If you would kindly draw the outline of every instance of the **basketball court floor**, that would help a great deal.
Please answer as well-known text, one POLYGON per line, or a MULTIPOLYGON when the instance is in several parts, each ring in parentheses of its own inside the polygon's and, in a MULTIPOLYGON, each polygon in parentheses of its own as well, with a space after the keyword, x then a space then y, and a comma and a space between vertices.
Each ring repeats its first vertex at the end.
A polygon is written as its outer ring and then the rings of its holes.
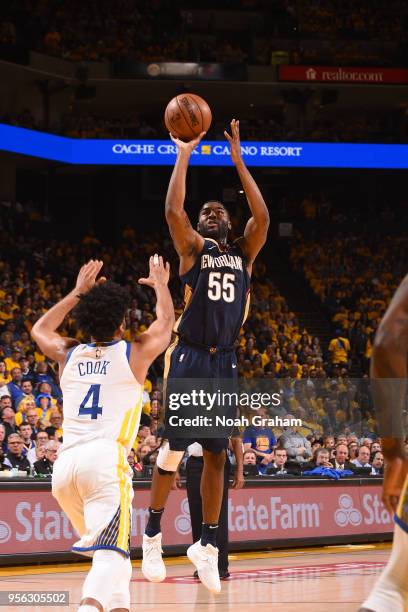
MULTIPOLYGON (((282 551, 243 553, 230 555, 231 579, 222 583, 222 593, 217 596, 212 595, 196 580, 192 578, 193 568, 186 557, 167 559, 168 576, 162 584, 151 584, 144 580, 141 574, 139 561, 133 562, 133 574, 131 586, 131 609, 149 612, 204 612, 247 611, 312 612, 355 612, 367 594, 386 562, 390 552, 390 544, 375 544, 301 549, 282 551)), ((35 591, 69 591, 70 606, 37 607, 35 605, 4 608, 21 612, 74 612, 78 607, 82 582, 89 565, 85 563, 36 567, 0 568, 0 591, 12 590, 35 591)))

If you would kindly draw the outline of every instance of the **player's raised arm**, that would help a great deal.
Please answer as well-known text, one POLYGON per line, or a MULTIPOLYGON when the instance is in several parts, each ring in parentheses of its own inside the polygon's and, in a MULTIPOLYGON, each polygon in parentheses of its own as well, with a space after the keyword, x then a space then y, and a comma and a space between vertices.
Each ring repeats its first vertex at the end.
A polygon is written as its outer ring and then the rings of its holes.
POLYGON ((103 265, 103 261, 96 261, 92 260, 82 266, 78 275, 75 288, 66 296, 45 313, 34 325, 31 331, 31 336, 45 355, 51 359, 57 361, 60 365, 64 363, 67 351, 73 346, 79 343, 76 339, 61 336, 57 330, 62 323, 66 315, 78 304, 80 295, 88 292, 94 285, 97 277, 103 265))
POLYGON ((149 259, 149 277, 139 279, 139 283, 153 288, 156 294, 157 299, 156 308, 156 319, 145 332, 140 335, 131 356, 131 366, 136 378, 140 381, 144 381, 147 371, 154 359, 162 353, 169 345, 175 320, 174 308, 170 292, 168 286, 170 270, 169 263, 164 264, 162 257, 155 255, 149 259))
POLYGON ((192 258, 192 264, 195 260, 196 254, 201 251, 205 240, 193 228, 184 207, 186 191, 186 181, 187 171, 191 154, 195 147, 198 145, 205 133, 203 131, 200 136, 188 142, 184 142, 170 134, 171 139, 177 145, 177 158, 170 181, 167 193, 165 205, 165 212, 166 218, 176 251, 181 258, 181 267, 183 263, 182 259, 187 259, 192 258))
POLYGON ((239 121, 233 119, 231 122, 231 135, 225 131, 224 134, 230 144, 231 150, 231 158, 236 167, 239 176, 252 214, 246 225, 243 238, 239 239, 239 243, 248 260, 248 264, 251 265, 262 247, 265 243, 270 220, 269 216, 269 212, 263 197, 254 179, 245 164, 242 157, 241 150, 239 128, 239 121))
POLYGON ((408 470, 408 463, 404 446, 405 434, 402 421, 402 413, 406 390, 408 342, 408 276, 406 276, 396 292, 377 330, 372 354, 370 375, 372 379, 373 394, 377 417, 379 433, 382 438, 382 448, 386 460, 383 490, 383 501, 390 511, 395 510, 408 470))

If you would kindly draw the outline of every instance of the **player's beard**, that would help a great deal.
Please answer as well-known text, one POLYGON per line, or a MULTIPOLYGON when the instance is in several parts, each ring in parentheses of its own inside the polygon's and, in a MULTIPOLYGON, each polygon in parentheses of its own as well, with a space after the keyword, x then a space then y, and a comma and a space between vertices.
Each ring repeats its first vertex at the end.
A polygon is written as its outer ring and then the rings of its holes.
POLYGON ((227 221, 220 221, 213 227, 209 228, 206 223, 200 223, 198 227, 199 233, 205 238, 211 238, 221 243, 227 241, 228 233, 229 229, 227 221))

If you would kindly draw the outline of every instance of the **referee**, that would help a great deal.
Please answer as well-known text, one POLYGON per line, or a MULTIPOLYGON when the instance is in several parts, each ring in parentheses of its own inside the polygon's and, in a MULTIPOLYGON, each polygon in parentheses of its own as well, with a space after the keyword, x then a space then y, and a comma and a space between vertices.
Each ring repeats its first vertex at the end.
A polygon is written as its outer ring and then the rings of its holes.
MULTIPOLYGON (((201 536, 203 519, 202 514, 202 500, 200 491, 201 479, 203 468, 203 450, 201 445, 197 441, 187 448, 188 458, 186 464, 186 487, 191 519, 193 542, 198 541, 201 536)), ((217 548, 219 549, 218 564, 219 575, 221 580, 228 579, 230 575, 228 569, 228 496, 229 480, 231 465, 227 450, 227 454, 225 463, 224 474, 224 486, 222 502, 217 533, 217 548)), ((236 470, 232 488, 238 489, 242 488, 244 483, 243 472, 243 450, 241 438, 235 437, 231 439, 231 444, 236 460, 236 470)), ((193 576, 198 577, 196 571, 193 576)))

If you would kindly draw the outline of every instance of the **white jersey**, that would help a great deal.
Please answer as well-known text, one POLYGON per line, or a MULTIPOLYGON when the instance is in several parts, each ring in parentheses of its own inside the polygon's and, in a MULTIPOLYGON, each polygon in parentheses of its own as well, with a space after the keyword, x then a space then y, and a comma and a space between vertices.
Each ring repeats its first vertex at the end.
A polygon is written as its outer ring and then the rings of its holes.
POLYGON ((129 365, 130 343, 120 340, 107 343, 99 343, 81 344, 73 348, 68 354, 60 383, 63 395, 63 443, 61 451, 93 440, 106 439, 117 442, 126 448, 127 454, 132 447, 137 434, 140 419, 143 387, 136 380, 129 365))

